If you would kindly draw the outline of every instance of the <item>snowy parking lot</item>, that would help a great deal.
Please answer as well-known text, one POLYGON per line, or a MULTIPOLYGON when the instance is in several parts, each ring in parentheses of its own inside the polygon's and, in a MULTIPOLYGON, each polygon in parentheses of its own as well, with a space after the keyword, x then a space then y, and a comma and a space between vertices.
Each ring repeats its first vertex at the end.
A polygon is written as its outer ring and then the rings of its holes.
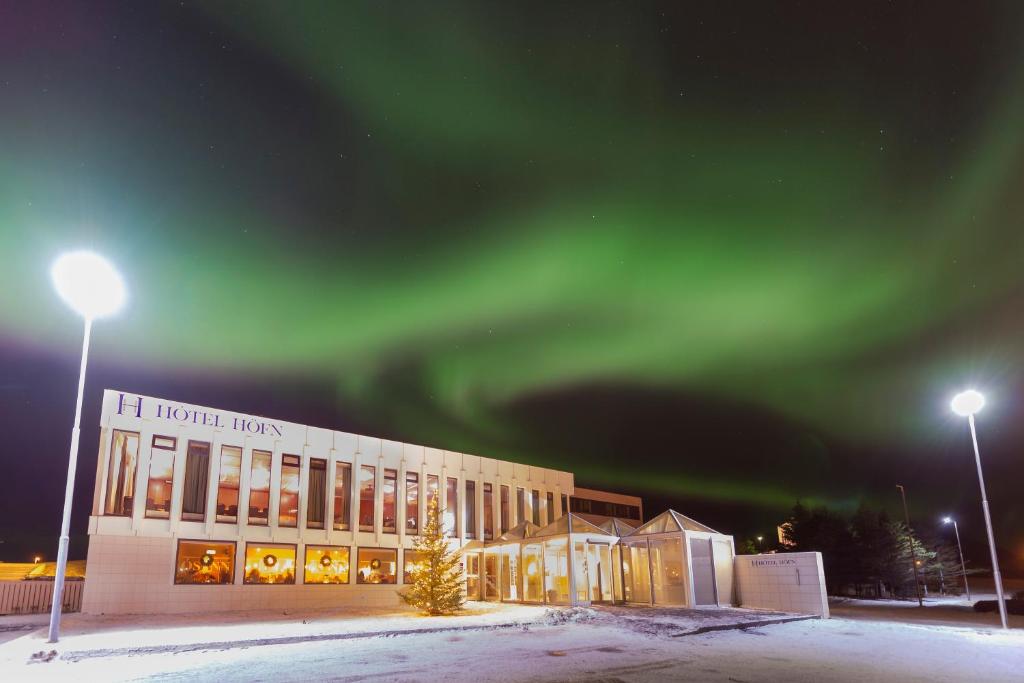
MULTIPOLYGON (((92 646, 107 646, 109 652, 100 656, 27 663, 29 651, 44 645, 39 637, 27 636, 0 646, 0 667, 15 680, 297 681, 428 680, 471 681, 653 681, 676 680, 725 681, 965 681, 1017 681, 1024 666, 1024 632, 835 619, 754 625, 742 629, 701 632, 693 627, 719 623, 713 615, 706 618, 666 615, 656 621, 629 609, 547 611, 524 607, 532 612, 502 609, 461 617, 461 627, 440 629, 423 620, 421 632, 395 636, 383 632, 340 639, 305 640, 239 647, 189 648, 158 652, 144 650, 164 637, 130 623, 88 634, 92 646)), ((84 647, 88 642, 69 637, 60 648, 84 647)), ((394 626, 387 617, 367 615, 381 626, 394 626)), ((290 620, 282 620, 275 633, 289 633, 290 620)), ((316 630, 323 635, 328 629, 322 623, 316 630)))

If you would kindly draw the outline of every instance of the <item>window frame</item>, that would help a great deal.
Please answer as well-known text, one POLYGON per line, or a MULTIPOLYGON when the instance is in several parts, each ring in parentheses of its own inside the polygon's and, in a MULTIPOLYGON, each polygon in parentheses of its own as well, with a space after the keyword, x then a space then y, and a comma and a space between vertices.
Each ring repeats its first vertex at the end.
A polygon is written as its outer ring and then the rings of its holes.
POLYGON ((107 460, 107 468, 104 487, 104 495, 103 516, 124 517, 132 518, 135 501, 135 490, 138 479, 138 472, 141 462, 139 455, 141 448, 141 433, 136 431, 117 429, 112 429, 107 460), (126 497, 122 492, 121 508, 125 507, 123 503, 125 498, 131 501, 125 512, 106 512, 111 508, 110 497, 111 492, 110 481, 113 471, 114 451, 117 433, 135 437, 136 441, 132 478, 131 489, 126 497))
POLYGON ((410 470, 405 472, 404 493, 404 497, 405 513, 403 523, 404 532, 408 535, 419 535, 420 527, 420 517, 419 513, 420 505, 420 490, 419 473, 415 471, 410 470), (414 524, 410 526, 410 510, 415 510, 414 524), (415 491, 415 501, 410 500, 410 491, 415 491))
POLYGON ((301 470, 302 458, 298 455, 282 453, 279 477, 279 496, 277 516, 277 526, 281 528, 298 528, 301 505, 301 470), (283 515, 285 502, 285 478, 286 467, 295 469, 296 488, 294 492, 295 500, 294 522, 287 523, 283 522, 283 515))
POLYGON ((384 468, 382 474, 382 485, 381 489, 382 497, 382 533, 391 534, 397 534, 399 525, 398 524, 398 469, 384 468), (388 504, 388 482, 391 481, 391 507, 393 508, 392 527, 388 528, 386 515, 388 504))
POLYGON ((297 580, 298 572, 293 570, 292 582, 268 583, 247 581, 247 572, 245 568, 248 546, 262 546, 270 548, 279 547, 289 547, 293 549, 296 563, 298 563, 299 554, 295 543, 285 543, 265 541, 245 541, 245 548, 246 554, 243 560, 243 568, 242 585, 279 586, 299 585, 297 580))
POLYGON ((402 569, 399 564, 398 548, 373 547, 367 546, 359 546, 357 549, 357 556, 355 566, 355 583, 359 585, 382 586, 392 586, 399 585, 400 570, 402 569), (372 551, 382 551, 394 553, 395 563, 395 581, 390 583, 382 582, 377 584, 366 581, 360 581, 360 575, 359 571, 360 559, 359 555, 363 550, 372 551))
POLYGON ((509 530, 510 514, 510 487, 507 485, 500 485, 499 490, 500 504, 499 521, 500 535, 504 534, 509 530))
POLYGON ((144 515, 145 519, 170 519, 173 506, 173 492, 177 441, 176 437, 154 434, 151 441, 148 473, 146 485, 146 494, 144 515), (151 509, 149 503, 149 494, 153 479, 153 451, 170 452, 170 479, 163 482, 170 488, 167 494, 167 509, 165 514, 153 514, 161 511, 151 509), (170 439, 170 446, 156 444, 158 439, 170 439))
POLYGON ((520 524, 526 521, 525 504, 525 487, 516 487, 516 525, 520 524))
POLYGON ((209 496, 210 473, 212 456, 212 442, 195 439, 187 439, 185 455, 185 467, 182 479, 182 500, 180 516, 182 522, 188 522, 205 523, 206 519, 209 496), (187 511, 184 509, 185 497, 185 489, 188 479, 189 456, 192 452, 192 448, 193 444, 205 446, 207 455, 206 474, 206 485, 203 491, 203 496, 202 513, 187 511))
POLYGON ((371 533, 375 532, 376 489, 376 473, 377 467, 373 465, 360 464, 360 479, 356 485, 359 497, 358 531, 367 533, 371 533), (363 481, 362 474, 368 470, 370 473, 370 493, 371 523, 367 525, 362 524, 363 514, 363 481))
POLYGON ((227 444, 221 444, 221 451, 219 457, 218 468, 217 497, 215 503, 215 523, 238 524, 240 502, 242 465, 244 457, 244 447, 227 444), (221 491, 223 487, 225 470, 224 463, 225 449, 233 449, 238 451, 238 484, 235 490, 235 513, 233 520, 219 519, 222 517, 231 517, 231 515, 222 515, 218 512, 220 504, 221 491))
POLYGON ((445 514, 451 514, 451 529, 443 529, 444 535, 451 538, 458 538, 460 530, 458 503, 458 477, 447 477, 445 491, 445 514), (454 502, 449 499, 454 498, 454 502))
POLYGON ((406 569, 408 562, 407 557, 408 553, 413 553, 421 555, 425 555, 427 553, 410 548, 402 548, 401 577, 402 578, 401 585, 410 585, 410 581, 407 580, 407 573, 406 569))
POLYGON ((328 483, 327 474, 328 459, 324 458, 316 458, 310 457, 307 475, 306 517, 305 524, 305 528, 322 530, 326 529, 327 493, 327 487, 328 483), (312 479, 314 470, 319 470, 324 472, 324 492, 323 503, 320 509, 320 517, 319 526, 315 526, 316 522, 311 522, 310 512, 316 509, 311 507, 314 501, 312 479))
POLYGON ((547 518, 547 523, 550 524, 554 523, 555 519, 554 496, 553 491, 547 491, 546 494, 547 518))
POLYGON ((177 538, 175 546, 175 557, 172 575, 172 585, 195 586, 221 586, 236 585, 238 540, 229 541, 225 540, 185 538, 177 538), (231 545, 233 549, 231 575, 231 581, 227 583, 193 583, 179 582, 177 579, 177 569, 180 559, 180 547, 182 542, 212 545, 213 544, 231 545))
POLYGON ((270 497, 272 484, 271 480, 273 467, 273 452, 262 449, 255 449, 251 449, 250 464, 250 475, 248 484, 247 517, 247 526, 269 526, 269 522, 271 510, 270 497), (265 490, 267 497, 266 516, 262 518, 258 517, 254 518, 251 513, 252 505, 252 497, 254 492, 264 492, 264 489, 254 489, 252 485, 252 477, 254 470, 257 454, 267 454, 269 457, 267 472, 268 478, 268 484, 265 490))
POLYGON ((302 585, 336 586, 344 585, 351 585, 353 576, 352 549, 351 545, 332 545, 324 544, 309 543, 304 544, 303 559, 303 580, 302 585), (313 582, 311 583, 306 581, 306 568, 308 553, 310 548, 318 548, 345 549, 348 554, 349 570, 346 582, 313 582))
POLYGON ((541 526, 540 517, 540 489, 531 489, 531 519, 533 523, 538 526, 541 526))
POLYGON ((476 480, 465 479, 464 499, 464 523, 466 528, 465 535, 465 539, 475 540, 478 535, 477 531, 478 523, 476 512, 477 512, 477 497, 476 480))
POLYGON ((331 524, 334 531, 352 531, 351 510, 353 499, 353 463, 346 461, 335 461, 332 495, 334 504, 331 524), (345 493, 342 505, 338 505, 338 470, 347 471, 347 491, 344 485, 341 490, 345 493), (339 511, 343 512, 343 519, 339 522, 339 511))
POLYGON ((482 539, 485 541, 493 540, 494 536, 493 484, 490 482, 482 482, 482 489, 483 512, 482 517, 482 539))

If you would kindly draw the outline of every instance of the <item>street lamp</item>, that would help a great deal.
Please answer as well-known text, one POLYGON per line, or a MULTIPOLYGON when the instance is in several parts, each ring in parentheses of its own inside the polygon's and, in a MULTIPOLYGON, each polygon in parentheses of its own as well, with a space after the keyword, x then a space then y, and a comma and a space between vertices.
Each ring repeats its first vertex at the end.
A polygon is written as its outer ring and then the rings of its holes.
POLYGON ((975 457, 989 544, 999 611, 1003 629, 1008 628, 1006 609, 1004 601, 1003 590, 986 490, 981 466, 980 455, 976 433, 974 415, 984 407, 985 403, 983 395, 978 391, 971 389, 957 394, 951 401, 951 408, 957 415, 968 417, 975 457))
POLYGON ((965 564, 956 520, 948 516, 942 519, 944 524, 953 524, 958 547, 959 556, 960 558, 966 593, 969 601, 971 600, 970 591, 967 579, 965 564))
POLYGON ((66 571, 71 507, 76 468, 85 375, 92 320, 115 314, 124 305, 126 294, 122 279, 110 263, 97 254, 87 251, 77 251, 62 255, 54 262, 50 272, 53 284, 60 298, 84 318, 84 334, 75 414, 72 432, 65 497, 49 627, 48 642, 57 642, 62 608, 62 596, 66 571))

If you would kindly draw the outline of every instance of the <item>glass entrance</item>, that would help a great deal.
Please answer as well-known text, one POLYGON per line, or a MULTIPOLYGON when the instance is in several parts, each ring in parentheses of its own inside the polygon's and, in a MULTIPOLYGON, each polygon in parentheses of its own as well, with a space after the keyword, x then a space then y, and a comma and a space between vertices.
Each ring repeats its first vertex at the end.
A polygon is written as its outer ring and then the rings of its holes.
POLYGON ((689 542, 694 592, 694 604, 699 606, 704 605, 717 605, 711 541, 706 538, 690 538, 689 542))
POLYGON ((498 572, 499 556, 495 553, 489 552, 484 554, 483 591, 483 599, 491 601, 499 599, 498 572))
POLYGON ((612 602, 612 574, 611 549, 609 545, 588 543, 587 560, 589 568, 590 588, 590 599, 594 602, 612 602))
POLYGON ((502 548, 501 563, 501 599, 505 601, 520 601, 522 597, 520 590, 519 545, 509 545, 502 548))
POLYGON ((465 571, 466 581, 467 599, 472 600, 480 600, 480 553, 470 553, 465 556, 465 571))

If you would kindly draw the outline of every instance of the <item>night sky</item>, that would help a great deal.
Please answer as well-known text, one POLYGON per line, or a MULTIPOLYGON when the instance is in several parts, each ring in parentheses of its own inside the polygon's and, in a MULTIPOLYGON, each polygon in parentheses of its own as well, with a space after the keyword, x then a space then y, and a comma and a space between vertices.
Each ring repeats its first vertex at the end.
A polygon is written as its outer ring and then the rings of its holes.
POLYGON ((669 506, 738 537, 769 534, 797 500, 852 512, 861 501, 900 512, 895 483, 905 484, 916 526, 931 531, 944 513, 958 516, 971 560, 988 562, 967 424, 947 409, 953 392, 971 384, 990 399, 977 422, 1004 572, 1024 573, 1024 191, 1024 9, 1015 2, 325 3, 36 2, 0 5, 0 541, 0 559, 55 555, 81 337, 81 321, 58 300, 47 278, 51 261, 67 248, 92 248, 117 263, 130 287, 130 305, 119 317, 96 323, 86 396, 74 524, 80 556, 93 487, 101 391, 110 387, 197 404, 574 471, 578 483, 645 495, 648 514, 669 506))

